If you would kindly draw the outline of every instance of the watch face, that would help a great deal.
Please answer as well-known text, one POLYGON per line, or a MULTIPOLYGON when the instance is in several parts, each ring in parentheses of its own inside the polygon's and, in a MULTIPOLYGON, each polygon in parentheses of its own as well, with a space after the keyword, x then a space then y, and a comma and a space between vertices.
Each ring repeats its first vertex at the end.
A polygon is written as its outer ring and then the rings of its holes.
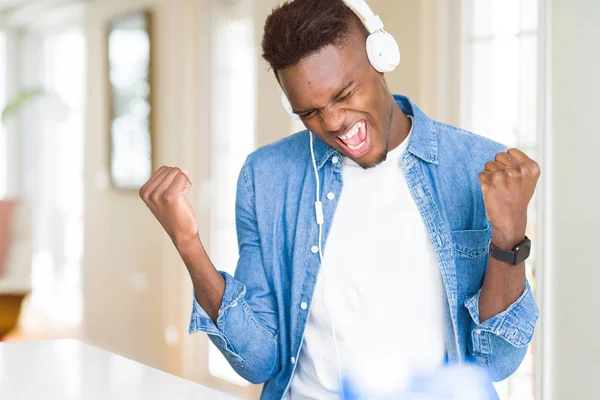
POLYGON ((531 240, 527 239, 514 249, 515 255, 515 265, 519 265, 529 257, 531 249, 531 240))

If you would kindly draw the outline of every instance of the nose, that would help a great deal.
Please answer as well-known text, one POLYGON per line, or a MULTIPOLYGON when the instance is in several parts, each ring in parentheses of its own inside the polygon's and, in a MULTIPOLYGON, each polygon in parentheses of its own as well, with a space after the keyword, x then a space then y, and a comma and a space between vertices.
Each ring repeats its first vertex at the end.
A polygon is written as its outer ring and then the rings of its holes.
POLYGON ((346 113, 343 109, 335 107, 336 106, 332 104, 321 110, 322 126, 325 131, 334 133, 342 131, 346 118, 346 113))

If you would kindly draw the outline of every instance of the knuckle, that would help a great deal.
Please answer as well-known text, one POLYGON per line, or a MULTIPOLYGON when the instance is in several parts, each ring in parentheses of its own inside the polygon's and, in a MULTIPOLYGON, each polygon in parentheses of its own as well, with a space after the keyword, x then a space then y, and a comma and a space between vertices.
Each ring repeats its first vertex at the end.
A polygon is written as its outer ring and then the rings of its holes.
POLYGON ((478 173, 478 178, 481 184, 483 184, 487 182, 487 176, 485 172, 484 171, 482 171, 478 173))
POLYGON ((507 174, 506 176, 506 171, 502 170, 504 171, 499 171, 493 174, 492 177, 492 181, 495 183, 502 183, 506 180, 507 174))
POLYGON ((157 204, 159 202, 160 198, 159 194, 155 192, 156 193, 153 193, 149 196, 148 197, 150 202, 154 204, 157 204))
POLYGON ((176 177, 178 179, 179 179, 185 184, 189 186, 191 186, 191 181, 186 173, 180 170, 176 177))
POLYGON ((175 199, 176 197, 174 192, 168 190, 166 191, 165 191, 161 197, 162 203, 166 205, 171 204, 175 199))
POLYGON ((526 172, 527 166, 525 166, 521 164, 518 164, 515 169, 518 174, 522 176, 526 172))
POLYGON ((540 166, 537 162, 532 160, 532 161, 530 164, 530 169, 533 174, 533 175, 538 176, 541 174, 541 170, 540 166))

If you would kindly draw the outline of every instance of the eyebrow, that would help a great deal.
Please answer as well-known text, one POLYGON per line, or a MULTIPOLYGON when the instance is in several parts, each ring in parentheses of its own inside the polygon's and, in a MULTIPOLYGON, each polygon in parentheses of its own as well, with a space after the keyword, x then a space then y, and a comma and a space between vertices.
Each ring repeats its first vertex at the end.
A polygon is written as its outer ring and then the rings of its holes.
MULTIPOLYGON (((333 98, 335 100, 339 99, 345 91, 355 83, 355 81, 353 80, 346 84, 333 98)), ((299 115, 302 114, 306 114, 311 113, 317 110, 315 107, 311 109, 297 110, 293 110, 294 113, 299 115)))

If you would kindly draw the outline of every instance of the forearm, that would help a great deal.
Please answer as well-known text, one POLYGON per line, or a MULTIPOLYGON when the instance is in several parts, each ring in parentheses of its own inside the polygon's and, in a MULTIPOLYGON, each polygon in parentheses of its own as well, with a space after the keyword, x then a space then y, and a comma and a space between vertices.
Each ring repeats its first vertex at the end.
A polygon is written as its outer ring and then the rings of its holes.
POLYGON ((222 276, 213 265, 199 238, 183 245, 176 245, 177 248, 189 272, 193 285, 196 299, 212 320, 216 324, 225 288, 225 281, 222 276))
MULTIPOLYGON (((483 322, 492 317, 504 311, 522 295, 526 286, 526 276, 525 263, 515 266, 489 257, 486 274, 479 299, 479 307, 480 321, 483 322)), ((511 250, 524 239, 524 235, 509 236, 493 233, 492 236, 492 243, 496 246, 503 249, 511 250)))

